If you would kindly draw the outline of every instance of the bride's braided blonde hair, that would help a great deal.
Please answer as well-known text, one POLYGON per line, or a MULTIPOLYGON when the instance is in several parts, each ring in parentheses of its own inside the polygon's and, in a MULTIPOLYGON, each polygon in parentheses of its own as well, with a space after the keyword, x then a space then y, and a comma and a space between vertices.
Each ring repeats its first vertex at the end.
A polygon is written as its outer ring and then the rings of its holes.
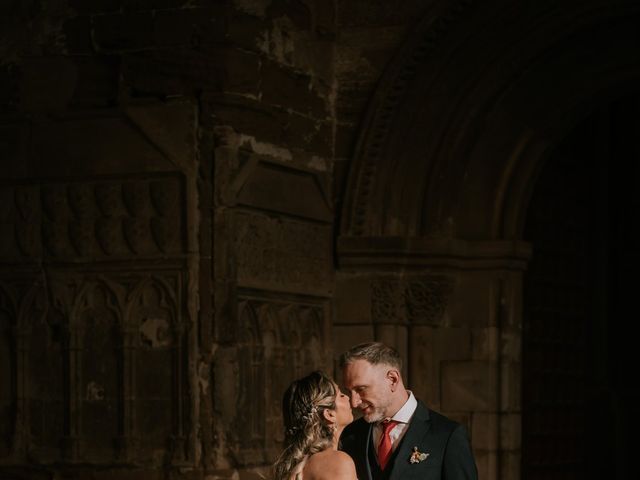
POLYGON ((326 421, 323 414, 324 409, 335 409, 336 388, 332 380, 320 371, 315 371, 305 377, 293 382, 286 391, 283 398, 283 416, 285 431, 284 450, 273 466, 275 480, 289 480, 296 467, 309 456, 331 447, 333 440, 334 430, 326 421))

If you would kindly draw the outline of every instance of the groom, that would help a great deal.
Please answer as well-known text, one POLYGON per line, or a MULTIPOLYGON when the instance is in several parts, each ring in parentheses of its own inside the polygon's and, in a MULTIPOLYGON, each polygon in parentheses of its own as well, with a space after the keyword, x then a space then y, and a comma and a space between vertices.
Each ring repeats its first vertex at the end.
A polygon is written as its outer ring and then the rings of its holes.
POLYGON ((464 427, 428 408, 414 397, 413 393, 405 388, 400 372, 402 365, 398 352, 382 343, 368 343, 354 346, 340 357, 344 385, 350 397, 352 407, 361 409, 363 416, 345 429, 341 437, 342 449, 354 459, 359 480, 441 480, 477 480, 477 470, 466 432, 464 427))

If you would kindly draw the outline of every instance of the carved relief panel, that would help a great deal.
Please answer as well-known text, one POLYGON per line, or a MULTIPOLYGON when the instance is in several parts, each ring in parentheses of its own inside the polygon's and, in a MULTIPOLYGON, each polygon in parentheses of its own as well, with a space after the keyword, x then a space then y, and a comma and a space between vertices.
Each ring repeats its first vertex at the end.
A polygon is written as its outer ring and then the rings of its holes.
POLYGON ((252 296, 240 298, 238 314, 240 323, 238 347, 238 366, 239 392, 234 432, 231 433, 238 464, 253 465, 272 461, 280 450, 283 439, 281 409, 282 395, 292 381, 316 369, 321 369, 328 363, 326 330, 328 323, 326 302, 322 300, 301 302, 285 302, 252 296))
POLYGON ((184 237, 184 185, 179 175, 165 175, 154 177, 1 186, 0 195, 4 203, 0 209, 0 262, 4 264, 0 276, 0 356, 3 371, 0 398, 0 426, 6 443, 0 442, 0 463, 29 459, 35 463, 133 464, 152 467, 172 463, 180 465, 194 460, 191 411, 188 392, 189 322, 186 289, 188 274, 184 237))
POLYGON ((448 299, 453 290, 454 282, 451 277, 432 275, 430 276, 392 277, 375 278, 371 283, 372 299, 372 318, 374 323, 381 324, 395 324, 428 325, 437 326, 441 324, 448 299))
MULTIPOLYGON (((164 464, 167 457, 181 463, 190 457, 184 440, 190 429, 189 408, 184 405, 187 371, 185 352, 187 347, 185 319, 181 315, 180 301, 184 280, 179 271, 152 274, 120 274, 50 275, 48 282, 51 297, 47 316, 25 315, 25 327, 30 333, 24 347, 29 367, 27 373, 14 368, 13 376, 29 379, 23 393, 29 406, 26 418, 16 419, 27 432, 27 449, 34 460, 45 463, 56 461, 61 457, 68 462, 102 463, 116 461, 141 463, 164 464)), ((15 357, 13 348, 8 354, 15 357)))
POLYGON ((237 280, 240 285, 270 290, 277 289, 283 291, 327 295, 332 288, 331 233, 330 225, 317 224, 284 218, 274 218, 264 215, 242 211, 234 214, 235 235, 233 239, 237 261, 237 280))
POLYGON ((99 180, 91 182, 67 182, 0 186, 0 258, 13 259, 19 258, 30 259, 42 256, 48 259, 96 259, 121 256, 149 256, 178 254, 184 249, 183 224, 181 181, 179 177, 167 175, 163 177, 120 180, 99 180))

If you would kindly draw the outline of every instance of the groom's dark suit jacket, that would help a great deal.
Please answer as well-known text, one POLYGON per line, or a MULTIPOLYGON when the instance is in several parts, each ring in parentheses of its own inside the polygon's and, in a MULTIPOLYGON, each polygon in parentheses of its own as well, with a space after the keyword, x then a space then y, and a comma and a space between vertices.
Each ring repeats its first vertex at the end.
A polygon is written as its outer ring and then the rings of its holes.
POLYGON ((372 435, 373 425, 366 422, 361 418, 345 428, 341 438, 341 449, 350 455, 354 460, 359 480, 477 480, 477 470, 466 431, 463 426, 429 409, 419 401, 417 408, 400 443, 396 448, 385 470, 381 472, 376 457, 376 448, 372 443, 372 435), (415 446, 420 453, 429 453, 428 457, 418 463, 410 463, 410 459, 415 446))

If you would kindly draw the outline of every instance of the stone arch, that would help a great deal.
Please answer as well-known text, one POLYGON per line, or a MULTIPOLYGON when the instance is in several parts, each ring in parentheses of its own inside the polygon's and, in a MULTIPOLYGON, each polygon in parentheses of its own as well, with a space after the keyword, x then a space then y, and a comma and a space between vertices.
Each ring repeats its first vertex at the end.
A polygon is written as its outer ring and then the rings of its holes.
POLYGON ((178 320, 177 316, 178 312, 177 308, 178 302, 176 289, 162 278, 156 277, 150 277, 142 280, 136 286, 128 295, 125 317, 125 322, 131 327, 140 327, 139 318, 135 315, 142 310, 149 312, 160 314, 166 317, 171 328, 176 328, 178 320))
POLYGON ((122 295, 117 286, 103 279, 97 279, 93 281, 88 281, 84 284, 75 297, 71 306, 69 322, 72 325, 79 326, 83 312, 97 309, 93 304, 98 304, 98 309, 107 311, 115 317, 118 323, 122 322, 122 310, 121 299, 122 295))
POLYGON ((513 238, 519 236, 528 196, 546 149, 564 135, 601 100, 632 89, 640 76, 640 61, 637 57, 638 39, 632 35, 640 13, 638 6, 630 2, 613 6, 608 2, 565 2, 533 11, 520 11, 499 2, 483 6, 462 2, 441 2, 416 29, 387 70, 373 98, 358 141, 349 176, 341 219, 341 236, 392 237, 440 236, 473 239, 513 238), (567 25, 567 18, 577 19, 567 25))
MULTIPOLYGON (((554 146, 597 107, 636 90, 640 76, 640 40, 635 33, 640 19, 640 6, 632 2, 594 2, 537 2, 526 8, 504 2, 438 1, 390 63, 374 94, 364 120, 347 179, 336 252, 339 268, 337 279, 336 345, 372 338, 394 344, 408 360, 408 372, 421 372, 426 380, 413 390, 431 405, 465 423, 470 432, 481 478, 520 478, 522 278, 532 247, 522 241, 528 205, 539 174, 554 146), (384 321, 387 329, 407 334, 384 336, 373 315, 375 286, 388 279, 390 292, 402 292, 404 286, 436 272, 456 287, 442 298, 443 312, 436 324, 421 316, 411 319, 401 308, 384 321)), ((404 306, 409 300, 399 296, 396 303, 404 306)))

